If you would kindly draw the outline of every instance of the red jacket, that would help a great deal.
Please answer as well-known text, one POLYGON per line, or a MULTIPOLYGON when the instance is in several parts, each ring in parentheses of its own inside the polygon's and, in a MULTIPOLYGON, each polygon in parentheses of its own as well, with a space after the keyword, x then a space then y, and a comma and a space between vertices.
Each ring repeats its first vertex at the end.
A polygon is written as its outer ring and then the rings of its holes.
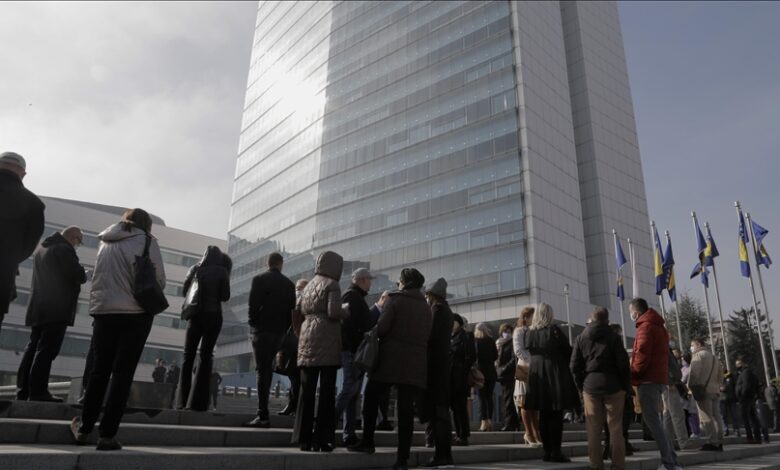
POLYGON ((636 323, 637 330, 632 352, 631 373, 632 385, 636 386, 643 383, 668 384, 668 350, 669 335, 664 325, 665 321, 655 310, 650 309, 640 316, 636 323))

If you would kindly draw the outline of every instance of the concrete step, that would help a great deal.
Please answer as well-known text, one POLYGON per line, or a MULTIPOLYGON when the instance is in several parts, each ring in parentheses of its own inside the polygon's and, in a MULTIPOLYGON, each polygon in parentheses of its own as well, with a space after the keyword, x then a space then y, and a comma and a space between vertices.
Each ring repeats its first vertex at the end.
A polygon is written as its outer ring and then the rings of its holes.
MULTIPOLYGON (((340 449, 330 454, 306 453, 283 448, 233 448, 229 449, 188 447, 130 446, 119 452, 100 452, 91 447, 24 445, 0 445, 0 468, 35 470, 101 470, 106 469, 117 470, 134 469, 199 470, 222 468, 261 468, 269 470, 304 470, 308 469, 335 470, 390 468, 395 460, 395 449, 381 448, 373 455, 353 454, 340 449)), ((479 446, 452 449, 457 468, 468 469, 527 469, 584 470, 590 467, 580 445, 564 445, 564 453, 576 451, 578 455, 571 464, 547 464, 540 460, 541 453, 536 449, 528 449, 513 445, 479 446)), ((696 466, 712 468, 738 468, 744 462, 780 452, 780 444, 762 445, 729 445, 724 452, 684 452, 679 455, 680 462, 684 467, 696 466)), ((655 469, 659 463, 658 452, 645 451, 628 458, 626 468, 630 470, 655 469)), ((431 449, 413 448, 409 462, 410 466, 420 465, 432 456, 431 449)))
MULTIPOLYGON (((293 430, 286 428, 258 429, 235 427, 167 425, 163 424, 122 423, 117 439, 128 445, 146 446, 150 445, 199 447, 282 447, 290 445, 293 430)), ((0 443, 9 444, 72 444, 69 420, 49 420, 5 418, 0 420, 0 443)), ((470 444, 477 445, 523 444, 522 434, 514 432, 474 432, 470 438, 470 444)), ((397 434, 393 432, 378 432, 376 437, 378 446, 396 446, 397 434)), ((567 431, 563 435, 564 442, 585 442, 588 434, 584 431, 567 431)), ((424 432, 417 431, 413 439, 413 445, 420 446, 424 445, 424 432)), ((641 440, 641 430, 631 430, 630 439, 641 440)), ((92 438, 94 442, 98 433, 94 432, 92 438)))

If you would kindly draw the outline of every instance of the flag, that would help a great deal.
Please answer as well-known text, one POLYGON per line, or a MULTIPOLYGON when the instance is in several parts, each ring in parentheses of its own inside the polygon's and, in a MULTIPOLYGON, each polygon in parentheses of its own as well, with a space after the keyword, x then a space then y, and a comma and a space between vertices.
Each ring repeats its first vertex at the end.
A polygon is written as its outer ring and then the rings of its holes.
POLYGON ((616 272, 617 280, 616 278, 617 288, 616 295, 621 301, 625 300, 624 287, 624 280, 622 274, 622 268, 627 262, 619 240, 616 236, 615 239, 615 250, 617 271, 616 272))
POLYGON ((654 232, 654 269, 656 288, 656 294, 661 295, 666 286, 666 282, 664 270, 664 261, 663 252, 657 230, 654 226, 653 230, 654 232))
POLYGON ((671 240, 669 237, 664 256, 663 269, 666 280, 666 288, 672 302, 676 302, 676 286, 674 272, 674 261, 671 240))
POLYGON ((719 254, 716 245, 708 227, 707 244, 704 253, 704 258, 705 266, 714 266, 714 258, 720 255, 719 254))
POLYGON ((772 263, 771 258, 770 258, 766 249, 763 244, 763 240, 768 233, 768 231, 751 219, 751 223, 756 246, 756 261, 757 265, 764 265, 767 269, 772 263))
POLYGON ((740 269, 743 277, 750 277, 750 267, 748 255, 747 244, 749 241, 749 236, 742 211, 740 211, 739 233, 738 244, 738 248, 740 263, 740 269))
POLYGON ((701 262, 698 262, 694 267, 690 275, 690 279, 694 279, 698 274, 702 283, 708 289, 708 271, 705 265, 703 268, 701 262))

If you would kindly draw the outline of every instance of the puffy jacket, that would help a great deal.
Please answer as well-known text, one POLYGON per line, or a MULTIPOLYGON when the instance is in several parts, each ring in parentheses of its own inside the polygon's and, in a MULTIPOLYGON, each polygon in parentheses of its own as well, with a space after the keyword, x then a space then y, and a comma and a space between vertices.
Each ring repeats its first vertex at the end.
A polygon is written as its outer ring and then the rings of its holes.
MULTIPOLYGON (((144 231, 130 223, 118 223, 109 227, 97 236, 100 240, 90 293, 90 315, 109 314, 141 314, 145 313, 142 307, 138 304, 133 295, 135 257, 143 254, 146 239, 146 235, 144 231)), ((166 280, 160 249, 156 238, 152 237, 149 250, 149 255, 156 269, 157 282, 164 288, 166 280)))
POLYGON ((333 252, 327 251, 320 254, 316 263, 315 276, 307 285, 299 299, 297 308, 304 317, 299 337, 297 363, 301 367, 340 366, 342 345, 340 321, 348 317, 349 312, 342 308, 340 287, 338 282, 341 277, 343 268, 343 260, 341 256, 333 252))
POLYGON ((40 199, 31 192, 25 188, 20 178, 15 174, 6 170, 0 170, 0 322, 2 317, 8 310, 8 304, 16 297, 15 280, 19 264, 30 256, 37 246, 44 229, 44 205, 40 199))
POLYGON ((277 269, 271 268, 266 272, 253 278, 249 299, 249 325, 258 332, 270 333, 282 336, 291 325, 292 312, 296 304, 295 285, 277 269))
POLYGON ((223 253, 215 246, 209 246, 200 262, 191 267, 185 279, 183 289, 186 293, 197 275, 199 292, 198 313, 209 314, 222 314, 222 303, 230 300, 230 275, 223 263, 223 253))
POLYGON ((378 331, 380 342, 378 367, 370 376, 371 380, 386 383, 412 385, 425 390, 427 383, 427 349, 432 327, 432 313, 420 289, 405 289, 391 293, 385 305, 384 310, 378 321, 378 331))
POLYGON ((621 390, 630 391, 630 369, 628 357, 620 337, 611 329, 607 323, 593 322, 576 339, 570 362, 570 368, 577 386, 581 390, 593 395, 608 395, 616 393, 621 390))
POLYGON ((76 311, 78 297, 81 284, 86 283, 86 276, 84 268, 79 264, 79 259, 73 246, 59 233, 55 233, 43 241, 34 254, 32 282, 32 294, 28 306, 25 324, 29 326, 40 326, 48 324, 62 324, 73 325, 76 311))
POLYGON ((743 366, 739 371, 736 386, 736 397, 738 402, 743 403, 751 402, 757 398, 759 391, 760 384, 758 379, 748 366, 743 366))
POLYGON ((631 371, 632 385, 638 385, 648 383, 667 385, 669 381, 668 372, 668 346, 669 338, 668 333, 664 325, 665 321, 655 310, 650 309, 639 317, 636 323, 636 334, 633 347, 633 354, 631 364, 631 371))
POLYGON ((376 323, 373 319, 369 308, 365 301, 366 294, 368 293, 355 284, 351 284, 342 297, 342 302, 348 304, 349 308, 349 317, 342 322, 342 350, 347 351, 355 352, 363 338, 365 332, 369 331, 376 323))
POLYGON ((712 396, 718 396, 720 392, 720 378, 722 375, 722 370, 718 359, 706 348, 703 347, 696 350, 693 354, 690 366, 690 370, 687 384, 689 387, 701 385, 706 385, 706 394, 712 396))

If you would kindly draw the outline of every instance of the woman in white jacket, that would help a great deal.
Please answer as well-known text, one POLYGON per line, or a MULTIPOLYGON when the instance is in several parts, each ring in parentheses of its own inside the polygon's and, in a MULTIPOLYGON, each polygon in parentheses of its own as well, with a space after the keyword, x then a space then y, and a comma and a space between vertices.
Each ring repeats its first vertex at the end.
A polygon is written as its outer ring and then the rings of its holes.
MULTIPOLYGON (((516 380, 514 395, 516 405, 520 411, 520 415, 525 429, 524 442, 532 447, 541 447, 542 443, 540 435, 540 430, 539 415, 538 411, 528 410, 525 409, 525 398, 527 385, 526 381, 516 380)), ((514 352, 517 358, 517 363, 519 367, 524 367, 527 372, 530 365, 530 354, 525 346, 524 341, 525 333, 529 327, 535 311, 534 307, 526 307, 522 310, 513 334, 513 346, 514 352)))
POLYGON ((109 227, 99 234, 100 243, 91 286, 89 312, 94 319, 93 336, 92 340, 95 353, 94 363, 85 394, 82 415, 73 419, 71 429, 77 444, 85 444, 97 420, 105 397, 105 413, 101 420, 97 450, 119 450, 122 446, 115 438, 127 401, 134 374, 152 325, 153 316, 144 311, 133 295, 134 273, 134 262, 143 254, 147 237, 151 237, 149 255, 155 267, 157 280, 162 288, 165 284, 165 275, 159 246, 156 239, 151 236, 152 219, 148 213, 141 209, 131 209, 125 212, 120 222, 109 227), (106 399, 109 380, 111 385, 106 399))

